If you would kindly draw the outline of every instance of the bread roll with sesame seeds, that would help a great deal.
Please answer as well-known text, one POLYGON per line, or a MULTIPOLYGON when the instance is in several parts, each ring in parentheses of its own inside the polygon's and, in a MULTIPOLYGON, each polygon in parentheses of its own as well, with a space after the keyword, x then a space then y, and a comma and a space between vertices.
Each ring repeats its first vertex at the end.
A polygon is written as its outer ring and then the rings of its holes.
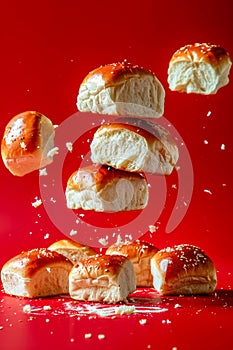
POLYGON ((168 74, 168 82, 170 90, 190 93, 194 93, 206 95, 214 94, 222 87, 228 84, 229 80, 229 74, 232 63, 228 52, 223 48, 218 45, 203 43, 192 44, 186 45, 175 52, 172 57, 169 63, 168 74))
POLYGON ((212 292, 215 290, 217 283, 217 279, 215 266, 210 258, 198 247, 188 244, 183 244, 165 248, 157 252, 151 259, 151 272, 153 276, 153 286, 161 295, 175 295, 182 294, 186 295, 195 294, 207 294, 212 292))
POLYGON ((124 60, 123 62, 119 62, 98 67, 90 72, 84 79, 81 84, 77 98, 77 107, 79 111, 113 115, 132 115, 136 116, 157 118, 162 116, 164 111, 164 107, 165 91, 162 85, 156 76, 150 71, 136 65, 134 65, 124 60))
POLYGON ((106 251, 106 254, 113 255, 122 255, 128 258, 133 264, 136 276, 136 287, 152 287, 153 285, 152 280, 152 276, 150 266, 150 260, 158 250, 153 244, 143 241, 137 240, 132 242, 126 241, 128 242, 122 242, 111 245, 106 251))
POLYGON ((12 118, 6 126, 1 145, 1 153, 3 161, 7 169, 15 176, 23 176, 33 171, 41 168, 51 163, 53 159, 52 157, 48 156, 48 152, 54 147, 54 127, 50 119, 38 112, 34 111, 25 111, 12 118))

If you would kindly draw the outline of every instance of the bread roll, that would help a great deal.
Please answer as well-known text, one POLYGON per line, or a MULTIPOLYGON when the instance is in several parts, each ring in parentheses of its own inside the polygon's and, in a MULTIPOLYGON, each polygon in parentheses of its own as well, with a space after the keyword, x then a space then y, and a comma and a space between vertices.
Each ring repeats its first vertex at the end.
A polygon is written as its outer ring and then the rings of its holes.
POLYGON ((154 287, 159 293, 164 295, 189 294, 205 294, 213 292, 216 288, 217 282, 216 270, 214 265, 210 258, 198 247, 188 244, 183 244, 181 245, 177 245, 165 248, 157 252, 151 259, 151 270, 153 277, 153 283, 154 287))
POLYGON ((181 48, 174 53, 170 61, 168 71, 168 82, 170 90, 190 93, 194 93, 206 95, 214 94, 222 87, 228 84, 229 80, 229 74, 232 63, 228 52, 223 48, 219 46, 205 43, 196 43, 187 45, 181 48))
POLYGON ((48 247, 49 250, 55 251, 63 255, 67 258, 75 265, 78 261, 83 259, 97 254, 95 250, 89 246, 83 245, 77 242, 71 241, 73 240, 63 239, 65 240, 60 240, 55 242, 48 247))
POLYGON ((69 276, 69 289, 70 295, 73 299, 87 301, 111 303, 116 303, 122 301, 126 301, 127 296, 136 289, 134 268, 131 262, 125 257, 121 256, 97 255, 97 256, 79 261, 72 269, 69 276))
POLYGON ((91 150, 91 158, 94 163, 106 164, 115 168, 131 172, 141 172, 168 175, 171 173, 178 160, 179 155, 177 146, 169 133, 160 125, 143 120, 133 118, 130 119, 128 124, 118 122, 105 124, 99 127, 95 133, 90 146, 91 150))
POLYGON ((76 209, 81 208, 85 210, 94 210, 98 212, 114 212, 143 209, 147 205, 148 199, 148 187, 145 178, 139 174, 133 174, 118 170, 116 170, 110 167, 95 165, 85 167, 81 168, 71 175, 67 182, 66 195, 67 207, 71 209, 76 209))
POLYGON ((17 115, 10 120, 5 129, 1 145, 1 153, 4 164, 13 175, 19 176, 23 176, 26 174, 43 167, 52 162, 52 158, 47 156, 47 154, 54 146, 54 126, 50 120, 39 112, 31 111, 27 111, 17 115))
POLYGON ((50 296, 68 293, 68 279, 69 273, 72 267, 72 263, 62 255, 54 251, 53 252, 45 248, 41 248, 22 252, 5 263, 1 271, 1 279, 5 293, 16 296, 31 298, 50 296))
POLYGON ((119 115, 130 115, 146 117, 159 117, 163 115, 164 107, 165 92, 163 86, 154 74, 150 71, 136 65, 133 65, 125 60, 123 62, 108 64, 99 67, 90 72, 81 83, 77 99, 77 108, 82 112, 90 112, 102 114, 119 115))
POLYGON ((122 255, 128 258, 133 264, 136 276, 136 287, 153 287, 151 269, 151 264, 150 260, 158 250, 155 246, 147 242, 139 241, 141 240, 137 240, 132 242, 123 242, 116 244, 111 245, 106 251, 106 254, 113 255, 122 255))

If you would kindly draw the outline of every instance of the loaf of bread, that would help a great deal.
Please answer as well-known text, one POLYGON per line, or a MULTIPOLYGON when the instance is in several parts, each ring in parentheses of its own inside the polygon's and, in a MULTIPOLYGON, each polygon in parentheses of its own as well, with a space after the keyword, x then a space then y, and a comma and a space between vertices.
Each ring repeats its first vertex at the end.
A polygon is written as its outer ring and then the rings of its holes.
POLYGON ((51 121, 41 113, 33 111, 27 111, 17 115, 10 120, 5 129, 1 145, 1 153, 4 164, 13 175, 22 176, 47 165, 52 162, 53 158, 47 155, 50 150, 54 148, 54 127, 51 121))
POLYGON ((164 88, 156 76, 150 71, 136 65, 132 64, 126 61, 101 66, 95 69, 88 74, 81 83, 77 99, 77 107, 80 112, 90 112, 102 114, 119 115, 130 115, 146 117, 159 117, 163 115, 165 94, 164 88))
POLYGON ((214 94, 222 87, 228 84, 229 80, 229 74, 232 63, 228 52, 223 48, 218 45, 216 45, 205 43, 196 43, 187 45, 186 45, 175 52, 170 61, 168 71, 168 83, 171 90, 189 93, 194 93, 207 95, 214 94))
POLYGON ((81 168, 71 175, 67 182, 66 195, 67 207, 71 209, 77 209, 81 208, 85 210, 94 210, 98 212, 114 212, 143 209, 147 205, 148 199, 148 186, 146 180, 142 175, 135 173, 130 173, 118 170, 106 166, 93 165, 81 168))
POLYGON ((153 244, 143 241, 137 240, 132 242, 123 242, 114 244, 107 248, 106 254, 113 255, 122 255, 128 258, 133 264, 136 276, 136 287, 153 287, 151 269, 151 259, 155 254, 158 250, 153 244))
POLYGON ((138 118, 128 118, 128 122, 126 123, 117 122, 105 124, 99 127, 95 133, 90 146, 91 150, 91 158, 93 162, 111 166, 117 169, 124 170, 130 172, 141 172, 165 175, 169 175, 172 171, 178 160, 179 154, 177 145, 167 130, 158 124, 149 122, 138 118))
POLYGON ((214 264, 210 258, 198 247, 188 244, 182 244, 160 250, 151 258, 151 270, 153 277, 153 283, 154 287, 159 293, 164 295, 181 294, 185 295, 194 294, 205 294, 213 292, 215 290, 217 283, 216 269, 214 264))
POLYGON ((12 295, 21 297, 34 298, 64 294, 68 293, 69 290, 68 285, 69 274, 73 265, 71 262, 62 255, 56 252, 51 251, 45 248, 41 248, 22 252, 5 263, 1 271, 1 279, 5 293, 12 295))
POLYGON ((83 259, 97 254, 95 250, 89 246, 83 245, 79 243, 69 239, 64 239, 55 242, 48 247, 49 250, 55 251, 63 255, 67 258, 74 264, 83 259))
POLYGON ((136 288, 134 268, 130 260, 123 256, 98 255, 79 261, 72 269, 69 276, 69 288, 70 296, 74 299, 84 301, 111 303, 115 303, 126 300, 129 294, 133 292, 136 288))

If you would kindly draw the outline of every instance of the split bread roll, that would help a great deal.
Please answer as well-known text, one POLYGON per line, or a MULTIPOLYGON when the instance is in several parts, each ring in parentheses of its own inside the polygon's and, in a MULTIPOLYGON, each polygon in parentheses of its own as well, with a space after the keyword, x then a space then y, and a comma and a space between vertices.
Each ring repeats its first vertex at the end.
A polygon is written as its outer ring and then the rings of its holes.
POLYGON ((222 87, 228 84, 229 80, 228 77, 232 63, 228 52, 223 48, 219 46, 205 43, 196 43, 187 45, 181 48, 174 53, 170 61, 168 71, 168 80, 169 88, 174 91, 179 91, 189 93, 194 93, 207 95, 210 94, 214 94, 222 87))
POLYGON ((48 247, 49 250, 58 252, 58 253, 63 255, 67 258, 74 264, 83 259, 97 254, 95 250, 89 246, 83 245, 79 243, 72 240, 64 239, 65 240, 60 240, 55 242, 48 247))
POLYGON ((129 173, 104 166, 94 165, 85 167, 81 168, 71 175, 67 182, 66 195, 67 207, 71 209, 77 209, 81 208, 85 210, 94 210, 98 212, 115 212, 142 209, 146 207, 148 200, 148 188, 146 180, 141 174, 129 173))
POLYGON ((14 257, 4 264, 1 271, 1 279, 5 293, 12 295, 21 297, 34 298, 64 294, 68 293, 68 279, 69 273, 72 267, 72 263, 62 255, 54 251, 53 252, 45 248, 42 248, 25 251, 14 257))
POLYGON ((74 299, 84 301, 102 302, 109 303, 116 303, 122 301, 126 301, 128 295, 136 290, 135 275, 133 265, 126 257, 122 256, 98 255, 96 257, 92 257, 79 261, 72 269, 69 276, 69 288, 70 296, 74 299))
POLYGON ((194 294, 205 294, 213 292, 216 288, 217 282, 216 270, 214 265, 210 258, 199 248, 195 246, 187 244, 180 245, 165 248, 157 252, 151 259, 151 270, 153 277, 153 283, 154 287, 159 293, 164 295, 181 294, 187 295, 194 294))
POLYGON ((5 129, 1 145, 1 153, 4 164, 13 175, 19 176, 23 176, 33 171, 41 168, 51 163, 53 159, 46 154, 54 147, 54 127, 51 121, 41 113, 33 111, 27 111, 17 115, 10 120, 5 129))
POLYGON ((91 158, 94 163, 106 164, 115 168, 131 172, 141 172, 165 175, 169 175, 172 171, 178 160, 179 155, 178 148, 171 136, 165 128, 155 123, 151 123, 147 121, 134 118, 128 118, 128 123, 117 122, 105 124, 99 127, 95 133, 90 146, 91 150, 91 158))
POLYGON ((113 255, 122 255, 128 258, 133 264, 136 276, 136 287, 153 287, 153 284, 151 270, 151 259, 158 250, 155 246, 147 242, 137 240, 132 242, 125 242, 117 243, 112 245, 106 250, 106 254, 113 255))
POLYGON ((125 60, 121 63, 106 64, 95 69, 88 74, 81 83, 77 99, 77 107, 80 112, 90 112, 102 114, 119 115, 131 115, 145 117, 162 117, 164 110, 164 106, 165 92, 163 86, 155 75, 150 71, 136 65, 134 65, 125 60))

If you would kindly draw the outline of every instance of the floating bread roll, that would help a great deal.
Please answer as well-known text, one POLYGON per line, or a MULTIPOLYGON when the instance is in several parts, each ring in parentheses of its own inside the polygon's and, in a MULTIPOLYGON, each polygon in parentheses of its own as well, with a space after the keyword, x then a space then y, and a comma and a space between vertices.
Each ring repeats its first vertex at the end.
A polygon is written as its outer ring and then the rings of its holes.
POLYGON ((168 78, 169 88, 174 91, 179 91, 189 93, 194 93, 207 95, 210 94, 214 94, 222 87, 228 84, 229 80, 229 74, 232 63, 228 52, 223 48, 218 45, 216 45, 205 43, 196 43, 187 45, 186 45, 175 52, 172 57, 169 63, 168 74, 168 78))
POLYGON ((16 296, 31 298, 50 296, 68 293, 68 279, 69 273, 73 265, 69 260, 59 253, 51 251, 45 248, 40 248, 22 252, 5 263, 1 271, 1 279, 5 293, 16 296))
POLYGON ((67 182, 66 195, 67 207, 71 209, 77 209, 81 208, 85 210, 94 210, 98 212, 113 212, 144 209, 148 201, 148 188, 146 180, 142 175, 116 170, 110 167, 96 165, 92 165, 79 169, 71 175, 67 182))
POLYGON ((125 242, 117 243, 112 245, 106 250, 106 254, 113 255, 122 255, 128 258, 133 264, 136 276, 136 287, 152 287, 153 285, 152 281, 151 266, 151 259, 158 250, 155 246, 150 243, 138 240, 131 242, 125 242))
POLYGON ((54 127, 51 121, 41 113, 33 111, 27 111, 17 115, 10 120, 5 129, 1 145, 1 153, 4 164, 13 175, 19 176, 23 176, 33 171, 41 168, 51 163, 53 158, 47 155, 50 150, 54 148, 54 127))
POLYGON ((99 67, 90 72, 81 83, 77 99, 77 106, 80 112, 90 112, 102 114, 119 115, 129 115, 149 117, 159 117, 163 115, 165 94, 164 88, 156 76, 150 71, 136 65, 134 65, 124 60, 123 62, 108 64, 99 67))
POLYGON ((155 289, 160 293, 164 295, 175 294, 205 294, 213 292, 216 288, 217 282, 216 270, 214 265, 210 258, 198 247, 188 244, 182 244, 165 248, 157 252, 151 259, 151 270, 153 277, 153 284, 155 289))
POLYGON ((87 301, 111 303, 115 303, 126 300, 129 294, 133 292, 136 288, 134 268, 130 260, 123 256, 98 255, 79 261, 72 269, 69 276, 69 289, 70 295, 73 299, 87 301))
POLYGON ((83 259, 97 254, 95 250, 94 249, 90 247, 68 239, 63 239, 65 240, 60 240, 55 242, 48 247, 49 250, 55 251, 63 255, 67 258, 75 265, 78 261, 83 259))
POLYGON ((169 175, 172 171, 178 160, 179 155, 178 148, 175 143, 175 142, 167 130, 161 126, 155 123, 151 123, 147 121, 134 118, 128 118, 128 123, 117 122, 105 124, 99 127, 95 133, 90 146, 91 150, 91 158, 94 163, 106 164, 115 168, 131 172, 140 172, 160 174, 165 175, 169 175))

